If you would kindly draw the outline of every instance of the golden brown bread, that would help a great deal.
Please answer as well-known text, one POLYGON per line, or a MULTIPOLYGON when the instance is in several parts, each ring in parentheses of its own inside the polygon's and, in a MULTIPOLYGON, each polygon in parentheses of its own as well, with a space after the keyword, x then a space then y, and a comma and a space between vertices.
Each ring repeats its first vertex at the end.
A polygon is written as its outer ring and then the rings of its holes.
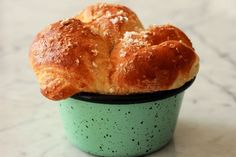
POLYGON ((40 84, 42 94, 48 98, 54 100, 58 100, 67 98, 79 92, 86 92, 116 95, 124 95, 136 93, 142 93, 166 90, 174 89, 179 87, 197 75, 199 64, 199 59, 193 48, 191 43, 187 36, 179 29, 171 25, 153 26, 144 30, 137 16, 130 10, 124 6, 108 4, 98 4, 89 7, 80 14, 74 18, 57 22, 48 26, 37 35, 30 49, 30 53, 29 58, 34 71, 40 84))
POLYGON ((85 23, 89 24, 92 31, 101 36, 112 46, 122 37, 125 32, 130 31, 137 31, 142 30, 144 29, 140 21, 134 12, 132 11, 128 8, 124 6, 111 4, 102 3, 100 4, 92 5, 88 7, 75 17, 85 23))
POLYGON ((84 24, 78 20, 74 19, 68 19, 70 20, 60 21, 49 26, 36 36, 36 38, 31 47, 30 59, 31 63, 40 83, 42 93, 47 97, 54 100, 60 99, 76 93, 79 89, 82 91, 95 92, 100 89, 106 91, 109 86, 109 73, 108 68, 110 64, 109 60, 109 49, 107 43, 99 35, 92 33, 90 29, 84 24))

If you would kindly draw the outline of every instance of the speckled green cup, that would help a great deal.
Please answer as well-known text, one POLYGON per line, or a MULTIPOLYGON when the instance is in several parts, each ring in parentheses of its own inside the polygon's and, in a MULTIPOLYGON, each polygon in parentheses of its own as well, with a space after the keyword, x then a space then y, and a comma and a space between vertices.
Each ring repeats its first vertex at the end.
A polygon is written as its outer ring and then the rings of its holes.
POLYGON ((185 89, 186 89, 191 85, 194 80, 192 80, 181 87, 177 89, 168 91, 147 94, 143 94, 124 96, 115 96, 81 93, 60 102, 60 109, 62 120, 63 121, 66 135, 69 141, 78 147, 83 151, 100 156, 106 156, 127 157, 144 155, 156 151, 166 145, 172 138, 176 125, 177 119, 185 89))

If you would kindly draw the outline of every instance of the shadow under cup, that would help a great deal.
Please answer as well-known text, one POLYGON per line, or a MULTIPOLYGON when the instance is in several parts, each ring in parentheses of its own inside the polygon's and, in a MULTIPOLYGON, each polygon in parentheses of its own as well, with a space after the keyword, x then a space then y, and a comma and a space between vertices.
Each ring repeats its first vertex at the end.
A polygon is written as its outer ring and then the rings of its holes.
POLYGON ((69 141, 78 147, 83 151, 100 156, 123 156, 121 157, 140 156, 156 151, 166 145, 171 139, 174 133, 175 128, 180 108, 185 90, 193 83, 194 79, 177 89, 152 93, 129 95, 117 96, 83 93, 75 95, 70 98, 60 101, 60 111, 65 130, 65 133, 69 141))

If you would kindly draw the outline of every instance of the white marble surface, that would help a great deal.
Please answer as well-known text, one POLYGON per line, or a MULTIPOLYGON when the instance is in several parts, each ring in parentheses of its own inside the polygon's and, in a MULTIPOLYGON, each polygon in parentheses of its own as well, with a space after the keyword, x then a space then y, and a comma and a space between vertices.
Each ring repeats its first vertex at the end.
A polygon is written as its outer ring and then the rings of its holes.
MULTIPOLYGON (((223 157, 236 157, 236 151, 236 52, 236 15, 236 0, 162 0, 138 0, 134 1, 128 0, 118 0, 113 2, 121 3, 126 5, 133 9, 139 16, 145 25, 155 24, 171 23, 181 28, 188 34, 201 58, 201 70, 194 84, 188 91, 185 96, 174 138, 172 142, 165 148, 158 152, 149 156, 152 157, 223 157)), ((0 0, 0 157, 88 157, 91 155, 86 154, 69 144, 64 136, 56 102, 49 101, 40 95, 38 86, 28 63, 28 48, 34 35, 46 25, 59 19, 69 17, 95 1, 61 0, 0 0)))

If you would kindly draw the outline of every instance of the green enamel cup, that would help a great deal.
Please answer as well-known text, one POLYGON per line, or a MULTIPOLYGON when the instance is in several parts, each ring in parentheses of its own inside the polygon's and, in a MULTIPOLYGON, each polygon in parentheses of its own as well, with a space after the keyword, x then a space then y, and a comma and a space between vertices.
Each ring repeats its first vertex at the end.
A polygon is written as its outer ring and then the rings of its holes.
POLYGON ((70 98, 60 101, 60 111, 65 130, 65 133, 69 141, 83 151, 96 155, 111 157, 111 156, 122 157, 140 156, 154 152, 166 145, 170 141, 173 136, 179 112, 185 89, 186 89, 193 83, 194 79, 177 89, 167 91, 145 94, 140 94, 121 96, 114 96, 84 93, 78 94, 70 98))

